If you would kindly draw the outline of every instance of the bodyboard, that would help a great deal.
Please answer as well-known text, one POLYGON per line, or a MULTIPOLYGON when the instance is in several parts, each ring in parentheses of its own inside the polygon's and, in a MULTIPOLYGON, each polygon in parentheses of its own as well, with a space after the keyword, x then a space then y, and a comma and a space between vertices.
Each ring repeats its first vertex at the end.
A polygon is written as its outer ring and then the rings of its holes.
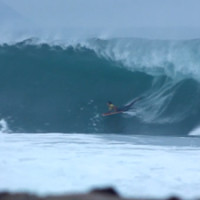
POLYGON ((123 111, 114 111, 116 112, 111 112, 103 113, 102 116, 106 116, 118 114, 125 112, 123 111))

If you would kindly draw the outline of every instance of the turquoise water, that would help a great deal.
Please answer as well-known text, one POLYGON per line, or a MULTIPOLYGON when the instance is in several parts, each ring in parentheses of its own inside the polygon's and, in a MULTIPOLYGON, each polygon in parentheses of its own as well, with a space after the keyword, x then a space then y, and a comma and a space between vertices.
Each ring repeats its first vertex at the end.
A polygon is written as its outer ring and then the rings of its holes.
POLYGON ((12 44, 1 44, 0 49, 0 117, 6 121, 12 132, 46 132, 89 133, 107 133, 173 135, 186 135, 199 124, 200 112, 200 106, 199 102, 200 92, 199 78, 200 44, 200 40, 173 41, 151 40, 128 38, 117 38, 108 40, 93 39, 85 40, 81 42, 52 44, 32 39, 12 44), (106 101, 110 100, 119 107, 140 96, 144 97, 138 101, 128 113, 102 118, 102 113, 107 111, 106 101))

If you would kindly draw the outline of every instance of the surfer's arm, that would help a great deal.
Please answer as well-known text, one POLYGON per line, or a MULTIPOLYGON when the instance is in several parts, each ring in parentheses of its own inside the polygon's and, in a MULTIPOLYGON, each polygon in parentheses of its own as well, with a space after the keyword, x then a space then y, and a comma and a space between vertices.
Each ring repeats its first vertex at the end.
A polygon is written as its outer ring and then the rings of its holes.
POLYGON ((114 111, 118 111, 118 108, 115 106, 113 107, 114 111))

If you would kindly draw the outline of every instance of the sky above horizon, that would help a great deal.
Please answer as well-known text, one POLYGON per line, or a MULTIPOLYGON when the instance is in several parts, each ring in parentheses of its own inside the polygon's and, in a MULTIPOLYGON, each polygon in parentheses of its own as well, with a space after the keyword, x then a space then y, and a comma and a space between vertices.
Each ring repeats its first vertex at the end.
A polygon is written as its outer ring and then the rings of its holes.
POLYGON ((40 25, 54 26, 55 27, 66 26, 105 27, 109 26, 116 27, 121 26, 154 27, 176 27, 174 26, 183 27, 200 27, 199 19, 200 19, 200 0, 169 0, 165 1, 161 0, 106 0, 45 0, 42 1, 38 0, 3 0, 3 2, 22 15, 40 25))
POLYGON ((2 2, 18 14, 27 21, 29 21, 38 27, 59 29, 64 28, 83 28, 87 29, 96 28, 107 30, 112 29, 145 28, 185 28, 200 29, 200 25, 199 21, 200 17, 200 0, 169 0, 165 1, 161 0, 88 0, 30 0, 0 0, 0 7, 2 2))

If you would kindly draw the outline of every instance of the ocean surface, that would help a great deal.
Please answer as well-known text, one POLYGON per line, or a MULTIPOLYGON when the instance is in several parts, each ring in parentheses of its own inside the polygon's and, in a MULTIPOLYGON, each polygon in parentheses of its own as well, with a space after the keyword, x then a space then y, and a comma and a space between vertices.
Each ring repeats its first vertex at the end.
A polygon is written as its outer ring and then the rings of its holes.
POLYGON ((36 38, 29 38, 25 40, 12 42, 2 42, 0 46, 0 178, 0 191, 25 191, 42 194, 77 192, 84 192, 94 187, 114 186, 123 196, 165 197, 173 194, 188 198, 199 197, 200 177, 200 137, 200 39, 186 40, 157 40, 137 38, 112 38, 102 39, 96 38, 73 40, 43 40, 36 38), (127 113, 104 117, 101 114, 107 111, 106 101, 111 101, 118 106, 124 106, 140 96, 140 98, 127 113))

